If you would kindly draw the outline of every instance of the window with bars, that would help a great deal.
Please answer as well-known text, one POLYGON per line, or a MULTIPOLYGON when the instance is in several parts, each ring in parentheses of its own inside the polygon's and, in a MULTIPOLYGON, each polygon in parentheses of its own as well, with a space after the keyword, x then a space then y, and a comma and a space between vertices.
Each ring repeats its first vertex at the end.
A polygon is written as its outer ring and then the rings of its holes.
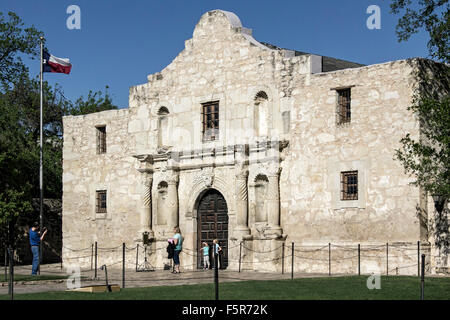
POLYGON ((338 124, 343 124, 352 122, 351 121, 351 88, 345 88, 347 89, 343 89, 337 90, 338 98, 337 114, 338 118, 338 124))
POLYGON ((203 141, 213 141, 219 139, 219 102, 214 102, 206 103, 202 105, 202 111, 203 133, 203 141))
POLYGON ((97 154, 102 154, 106 153, 106 126, 98 126, 100 127, 96 127, 97 131, 97 154))
POLYGON ((347 172, 341 172, 341 199, 342 201, 353 200, 358 200, 358 171, 349 171, 347 172))
POLYGON ((102 190, 100 191, 96 191, 96 213, 107 213, 107 192, 106 190, 102 190))

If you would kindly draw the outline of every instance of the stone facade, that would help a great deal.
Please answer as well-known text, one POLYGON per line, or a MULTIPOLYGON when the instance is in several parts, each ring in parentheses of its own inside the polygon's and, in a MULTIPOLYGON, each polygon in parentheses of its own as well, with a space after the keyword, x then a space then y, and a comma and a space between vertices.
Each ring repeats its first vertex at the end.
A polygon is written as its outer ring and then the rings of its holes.
MULTIPOLYGON (((415 247, 418 240, 426 244, 429 240, 416 214, 416 206, 424 199, 394 157, 400 139, 408 132, 415 138, 419 133, 418 123, 408 109, 416 86, 414 74, 417 58, 367 66, 330 58, 283 49, 256 41, 234 13, 216 10, 204 14, 195 28, 192 39, 186 41, 184 50, 162 72, 148 76, 148 83, 130 88, 129 109, 64 118, 63 231, 63 255, 65 264, 90 265, 90 258, 77 258, 77 249, 89 248, 96 241, 99 247, 118 247, 124 242, 130 247, 142 242, 142 232, 147 232, 152 240, 148 253, 149 261, 159 269, 167 262, 165 248, 175 226, 179 225, 185 240, 181 266, 188 269, 197 268, 199 204, 206 192, 212 189, 219 191, 226 202, 228 220, 227 241, 229 268, 237 269, 240 254, 242 268, 263 271, 280 271, 282 251, 286 254, 285 265, 291 264, 291 242, 301 257, 294 260, 296 271, 328 272, 328 244, 333 242, 334 272, 354 272, 357 268, 348 248, 384 246, 363 263, 362 272, 385 272, 384 244, 415 247), (218 140, 204 141, 202 105, 218 101, 218 140), (341 172, 358 171, 358 199, 351 201, 341 201, 341 172), (339 124, 337 120, 338 89, 351 89, 351 123, 339 124), (97 154, 97 129, 106 125, 106 154, 97 154), (96 213, 96 194, 98 190, 107 190, 106 213, 96 213)), ((398 251, 392 254, 390 265, 404 267, 403 273, 417 273, 417 255, 398 251)), ((121 260, 121 252, 101 254, 102 263, 113 264, 121 260)), ((131 266, 134 260, 131 255, 128 262, 131 266)))

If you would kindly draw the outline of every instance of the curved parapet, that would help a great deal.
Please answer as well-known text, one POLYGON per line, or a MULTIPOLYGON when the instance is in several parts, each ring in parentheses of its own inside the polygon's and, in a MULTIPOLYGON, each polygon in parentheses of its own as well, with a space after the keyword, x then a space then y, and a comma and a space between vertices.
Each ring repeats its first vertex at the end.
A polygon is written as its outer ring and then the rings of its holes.
POLYGON ((252 37, 252 30, 250 29, 244 28, 239 17, 235 13, 227 11, 221 10, 214 10, 208 12, 203 15, 198 23, 195 28, 193 35, 193 39, 194 43, 197 41, 218 33, 227 32, 233 31, 235 33, 239 33, 245 38, 252 44, 265 50, 274 50, 259 42, 252 37))

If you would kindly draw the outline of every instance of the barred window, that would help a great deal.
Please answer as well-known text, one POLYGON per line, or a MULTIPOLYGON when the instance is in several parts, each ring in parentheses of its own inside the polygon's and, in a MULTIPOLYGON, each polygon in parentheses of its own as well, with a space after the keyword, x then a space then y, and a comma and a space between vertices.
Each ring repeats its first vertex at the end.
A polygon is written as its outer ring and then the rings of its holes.
POLYGON ((343 89, 337 90, 338 97, 337 116, 338 120, 338 124, 350 123, 351 121, 351 88, 345 88, 347 89, 343 89))
POLYGON ((358 171, 349 171, 347 172, 341 172, 341 199, 342 201, 353 200, 358 200, 358 171))
POLYGON ((96 127, 97 131, 97 154, 102 154, 106 153, 106 126, 99 126, 101 127, 96 127))
POLYGON ((96 191, 96 213, 106 213, 107 211, 107 192, 106 190, 102 190, 100 191, 96 191))
POLYGON ((203 133, 203 141, 213 141, 219 139, 219 101, 202 104, 202 109, 203 133))

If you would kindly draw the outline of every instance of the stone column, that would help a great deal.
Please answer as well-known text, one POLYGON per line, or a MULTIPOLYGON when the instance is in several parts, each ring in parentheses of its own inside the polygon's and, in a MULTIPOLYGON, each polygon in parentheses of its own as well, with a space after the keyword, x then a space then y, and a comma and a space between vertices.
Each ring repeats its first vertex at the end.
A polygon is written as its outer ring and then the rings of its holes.
POLYGON ((144 232, 149 232, 149 239, 154 239, 154 233, 152 229, 152 196, 153 168, 153 158, 149 155, 136 155, 134 156, 139 162, 139 167, 138 171, 142 174, 140 178, 142 191, 141 195, 142 199, 140 210, 140 226, 137 241, 142 241, 144 232))
POLYGON ((178 174, 174 174, 169 178, 167 180, 168 187, 167 202, 168 206, 166 211, 168 214, 167 224, 170 232, 174 227, 179 226, 178 202, 178 187, 177 189, 178 181, 178 174))
POLYGON ((268 171, 268 187, 266 204, 266 208, 268 216, 268 220, 269 228, 267 233, 270 235, 276 236, 278 237, 282 235, 282 230, 280 226, 280 203, 279 182, 279 178, 281 170, 278 166, 268 171))
POLYGON ((141 227, 140 229, 140 233, 149 232, 149 239, 154 238, 154 233, 152 229, 152 193, 153 171, 146 169, 142 170, 138 170, 142 173, 142 206, 140 216, 140 223, 141 227))
POLYGON ((250 235, 250 230, 248 226, 248 188, 247 184, 248 174, 248 170, 240 168, 236 173, 236 203, 237 225, 235 229, 239 236, 250 235))

